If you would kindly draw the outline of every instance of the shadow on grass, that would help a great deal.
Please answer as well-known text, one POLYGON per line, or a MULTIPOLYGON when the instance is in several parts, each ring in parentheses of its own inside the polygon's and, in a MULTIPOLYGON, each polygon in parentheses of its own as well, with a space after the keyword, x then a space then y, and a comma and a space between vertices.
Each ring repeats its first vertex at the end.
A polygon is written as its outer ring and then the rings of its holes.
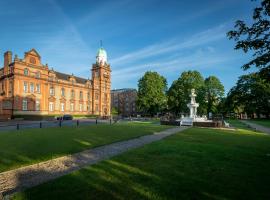
POLYGON ((270 175, 269 169, 270 163, 269 155, 270 143, 270 137, 262 134, 245 134, 237 132, 211 130, 194 128, 170 137, 163 141, 153 143, 136 150, 132 150, 114 158, 69 174, 60 178, 25 191, 17 195, 15 199, 48 199, 52 200, 57 199, 170 199, 270 199, 269 189, 270 185, 269 179, 270 175))

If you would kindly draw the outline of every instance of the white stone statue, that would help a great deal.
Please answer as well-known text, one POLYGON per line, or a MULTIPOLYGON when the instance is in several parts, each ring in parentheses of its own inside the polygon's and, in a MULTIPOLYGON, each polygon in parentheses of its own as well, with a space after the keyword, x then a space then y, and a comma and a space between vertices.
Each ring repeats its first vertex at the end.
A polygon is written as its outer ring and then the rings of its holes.
POLYGON ((191 100, 189 104, 187 104, 187 105, 190 110, 190 118, 194 119, 195 120, 197 116, 197 109, 199 106, 198 102, 197 104, 195 98, 197 95, 195 93, 195 89, 191 89, 191 95, 190 93, 191 100))

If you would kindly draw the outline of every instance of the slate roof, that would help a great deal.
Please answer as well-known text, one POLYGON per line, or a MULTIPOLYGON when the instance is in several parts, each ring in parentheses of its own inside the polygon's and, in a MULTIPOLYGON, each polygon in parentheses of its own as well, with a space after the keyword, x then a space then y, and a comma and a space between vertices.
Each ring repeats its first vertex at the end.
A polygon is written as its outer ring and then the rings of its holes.
POLYGON ((59 72, 55 71, 56 76, 59 80, 60 79, 64 80, 69 81, 69 78, 72 76, 75 78, 76 82, 81 84, 85 84, 88 79, 83 78, 72 75, 66 74, 59 72))

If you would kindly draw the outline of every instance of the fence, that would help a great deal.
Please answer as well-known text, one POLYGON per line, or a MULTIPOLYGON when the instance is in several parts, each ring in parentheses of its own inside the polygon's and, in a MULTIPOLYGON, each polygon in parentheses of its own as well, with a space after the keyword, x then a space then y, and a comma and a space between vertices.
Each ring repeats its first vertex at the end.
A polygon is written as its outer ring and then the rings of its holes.
POLYGON ((62 127, 76 127, 88 125, 107 124, 113 124, 113 122, 111 119, 107 120, 94 119, 92 120, 66 120, 50 121, 30 122, 18 123, 20 122, 13 122, 9 124, 5 125, 0 125, 0 131, 9 130, 18 130, 32 128, 42 128, 57 127, 61 128, 62 127))

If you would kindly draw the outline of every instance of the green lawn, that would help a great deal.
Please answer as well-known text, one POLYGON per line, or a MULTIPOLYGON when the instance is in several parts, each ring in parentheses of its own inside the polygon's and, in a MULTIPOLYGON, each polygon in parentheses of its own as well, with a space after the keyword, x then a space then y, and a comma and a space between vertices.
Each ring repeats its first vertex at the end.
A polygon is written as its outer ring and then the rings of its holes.
POLYGON ((31 200, 36 199, 40 200, 45 199, 55 200, 60 198, 68 200, 81 199, 154 199, 162 200, 177 199, 270 199, 270 136, 243 129, 239 129, 234 131, 222 130, 217 130, 202 128, 191 128, 163 140, 150 144, 138 149, 129 151, 117 157, 83 169, 49 182, 25 191, 16 195, 13 199, 27 199, 31 200))
POLYGON ((103 125, 82 126, 78 128, 72 127, 53 128, 35 129, 29 129, 14 131, 0 132, 0 172, 19 167, 23 165, 27 165, 57 157, 78 152, 98 146, 132 138, 137 137, 166 129, 169 126, 162 126, 150 124, 129 123, 127 124, 103 125))
POLYGON ((239 120, 235 119, 229 119, 231 120, 226 120, 226 123, 227 121, 230 125, 231 126, 235 128, 243 129, 247 130, 251 130, 249 126, 248 125, 244 123, 239 120))
POLYGON ((253 119, 248 121, 251 121, 249 122, 255 123, 259 125, 266 126, 264 127, 269 127, 270 129, 270 120, 268 119, 253 119))

